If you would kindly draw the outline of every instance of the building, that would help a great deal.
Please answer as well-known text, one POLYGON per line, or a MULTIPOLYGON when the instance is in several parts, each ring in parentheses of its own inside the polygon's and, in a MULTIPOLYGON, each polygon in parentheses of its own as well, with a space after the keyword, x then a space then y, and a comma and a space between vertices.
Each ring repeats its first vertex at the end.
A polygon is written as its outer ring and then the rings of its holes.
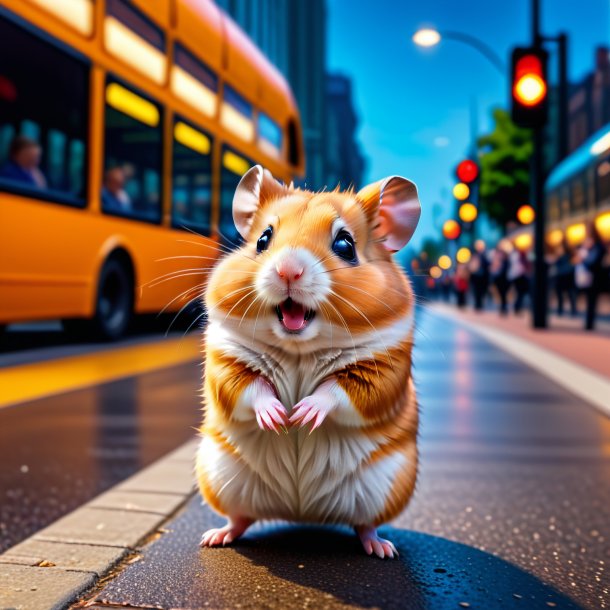
POLYGON ((286 25, 289 19, 289 8, 293 1, 285 0, 217 0, 217 5, 233 18, 270 60, 286 77, 288 76, 289 38, 290 32, 286 25))
POLYGON ((326 184, 325 161, 325 135, 326 95, 325 83, 326 63, 326 0, 218 0, 217 4, 227 12, 249 35, 257 45, 278 68, 290 83, 300 110, 306 156, 306 187, 321 190, 326 184))
POLYGON ((355 139, 358 120, 354 108, 352 97, 352 83, 348 77, 338 74, 328 74, 326 78, 326 102, 327 106, 326 135, 327 148, 326 163, 326 178, 329 189, 338 184, 345 188, 351 185, 358 189, 362 184, 362 179, 365 167, 365 160, 355 139))
POLYGON ((569 116, 569 129, 568 138, 569 152, 573 151, 594 133, 610 122, 610 56, 608 47, 599 47, 596 52, 595 69, 579 83, 571 87, 568 110, 569 116))

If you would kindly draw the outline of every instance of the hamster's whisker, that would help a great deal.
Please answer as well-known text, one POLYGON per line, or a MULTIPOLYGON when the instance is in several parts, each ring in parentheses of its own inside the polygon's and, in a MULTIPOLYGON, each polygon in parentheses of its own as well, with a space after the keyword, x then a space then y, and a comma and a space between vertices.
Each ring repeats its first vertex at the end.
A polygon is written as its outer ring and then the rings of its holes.
POLYGON ((191 259, 206 260, 210 260, 217 261, 217 258, 197 255, 177 255, 175 256, 171 256, 155 259, 155 262, 159 262, 163 261, 181 259, 191 259))
POLYGON ((167 337, 172 327, 176 321, 180 316, 189 306, 197 297, 196 297, 189 299, 180 309, 175 315, 169 325, 167 331, 166 329, 165 336, 167 337))
POLYGON ((176 301, 193 291, 200 290, 202 291, 198 298, 203 298, 203 294, 204 284, 199 284, 189 288, 183 291, 179 294, 173 298, 161 309, 157 315, 159 317, 176 301))
POLYGON ((334 253, 332 254, 327 256, 319 260, 312 266, 312 270, 317 266, 322 264, 328 260, 334 258, 334 253))
POLYGON ((398 312, 392 308, 386 303, 380 299, 369 293, 352 285, 341 282, 334 280, 333 283, 338 285, 347 287, 356 290, 373 298, 380 303, 386 307, 391 312, 398 316, 398 312))
MULTIPOLYGON (((336 297, 343 301, 361 316, 371 327, 377 336, 379 339, 380 337, 379 332, 366 315, 358 308, 351 303, 346 299, 341 296, 331 289, 331 293, 336 297)), ((394 370, 393 362, 385 343, 381 342, 382 345, 390 363, 391 368, 394 370)))
MULTIPOLYGON (((342 323, 352 342, 353 347, 355 356, 357 357, 357 349, 353 335, 350 330, 345 319, 339 311, 330 301, 326 301, 326 305, 332 308, 339 317, 342 323)), ((374 358, 374 360, 377 371, 378 375, 380 375, 374 358)), ((332 327, 332 322, 331 325, 332 327)))
POLYGON ((239 248, 240 244, 231 239, 218 228, 217 227, 216 231, 220 237, 221 237, 227 242, 234 246, 235 248, 239 248))
POLYGON ((251 288, 248 292, 237 301, 226 314, 224 320, 223 318, 223 322, 227 320, 233 310, 245 299, 252 294, 256 292, 256 288, 251 288))
POLYGON ((250 304, 246 309, 242 315, 242 316, 238 325, 238 329, 241 325, 244 319, 248 312, 252 307, 259 299, 258 295, 257 294, 250 304))
POLYGON ((228 293, 220 299, 218 301, 213 307, 213 309, 217 309, 219 305, 232 296, 239 293, 247 290, 251 290, 252 286, 245 286, 236 289, 228 293))
POLYGON ((255 320, 253 330, 251 344, 252 348, 253 347, 255 338, 256 328, 259 317, 261 310, 266 304, 264 300, 261 300, 260 303, 255 320))
POLYGON ((152 287, 169 280, 174 279, 180 277, 191 275, 201 275, 207 272, 207 269, 195 268, 189 269, 183 269, 175 271, 161 275, 156 278, 145 283, 140 286, 141 288, 152 287))
MULTIPOLYGON (((330 333, 331 337, 330 339, 331 347, 331 351, 333 348, 333 325, 334 324, 330 323, 330 333)), ((326 310, 323 303, 320 303, 319 306, 322 311, 330 319, 326 310)))
POLYGON ((195 317, 195 319, 191 322, 186 330, 183 334, 182 339, 188 334, 195 324, 199 322, 199 320, 200 320, 205 317, 207 312, 206 311, 202 311, 199 315, 195 317))

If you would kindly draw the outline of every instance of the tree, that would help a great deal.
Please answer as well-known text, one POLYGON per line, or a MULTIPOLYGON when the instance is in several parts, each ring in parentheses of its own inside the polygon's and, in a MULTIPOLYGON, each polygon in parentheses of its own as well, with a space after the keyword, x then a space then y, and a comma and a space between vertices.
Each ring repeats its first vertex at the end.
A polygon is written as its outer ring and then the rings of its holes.
POLYGON ((508 223, 515 220, 516 210, 522 205, 529 202, 529 162, 533 149, 532 134, 530 130, 516 126, 512 121, 508 112, 498 108, 493 111, 495 126, 492 132, 479 138, 478 142, 480 166, 480 184, 479 199, 481 209, 505 229, 508 223))

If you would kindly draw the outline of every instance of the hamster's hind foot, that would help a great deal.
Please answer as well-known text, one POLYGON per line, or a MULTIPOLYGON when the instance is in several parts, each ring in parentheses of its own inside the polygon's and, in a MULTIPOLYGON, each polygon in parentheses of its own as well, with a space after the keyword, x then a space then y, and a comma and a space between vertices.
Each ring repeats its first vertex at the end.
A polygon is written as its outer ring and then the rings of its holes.
POLYGON ((378 557, 382 559, 386 557, 393 558, 400 556, 394 545, 391 541, 379 537, 374 526, 358 526, 354 528, 359 537, 365 551, 369 556, 374 552, 378 557))
POLYGON ((205 532, 200 543, 201 547, 225 546, 231 543, 242 535, 250 525, 254 524, 254 520, 246 517, 230 517, 227 524, 221 528, 213 528, 205 532))

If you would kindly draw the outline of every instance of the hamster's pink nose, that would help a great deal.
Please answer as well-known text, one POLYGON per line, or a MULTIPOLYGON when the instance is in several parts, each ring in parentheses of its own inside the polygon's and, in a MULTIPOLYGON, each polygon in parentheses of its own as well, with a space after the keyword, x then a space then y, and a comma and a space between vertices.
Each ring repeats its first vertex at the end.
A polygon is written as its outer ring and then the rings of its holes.
POLYGON ((281 261, 276 265, 276 270, 280 278, 288 282, 297 280, 302 277, 304 270, 304 266, 297 261, 288 258, 281 261))

